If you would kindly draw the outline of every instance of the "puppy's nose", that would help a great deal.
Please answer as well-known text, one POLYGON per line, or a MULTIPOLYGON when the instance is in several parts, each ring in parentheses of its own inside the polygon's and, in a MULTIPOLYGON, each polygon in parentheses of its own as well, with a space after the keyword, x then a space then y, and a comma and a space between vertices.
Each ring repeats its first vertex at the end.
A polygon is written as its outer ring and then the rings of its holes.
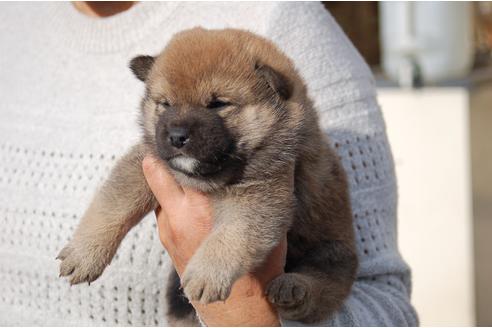
POLYGON ((181 148, 188 142, 189 138, 189 134, 187 129, 180 127, 171 127, 169 130, 169 141, 172 146, 176 148, 181 148))

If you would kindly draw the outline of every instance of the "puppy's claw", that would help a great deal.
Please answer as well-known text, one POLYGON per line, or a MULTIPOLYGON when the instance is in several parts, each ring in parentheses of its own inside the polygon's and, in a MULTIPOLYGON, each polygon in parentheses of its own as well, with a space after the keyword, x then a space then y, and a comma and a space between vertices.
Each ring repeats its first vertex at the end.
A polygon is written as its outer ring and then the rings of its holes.
POLYGON ((68 263, 64 261, 61 265, 60 268, 60 274, 59 272, 60 277, 72 275, 71 274, 74 272, 75 268, 71 263, 68 263))
POLYGON ((69 254, 71 253, 72 249, 69 244, 60 251, 56 258, 58 260, 63 260, 68 257, 69 254))

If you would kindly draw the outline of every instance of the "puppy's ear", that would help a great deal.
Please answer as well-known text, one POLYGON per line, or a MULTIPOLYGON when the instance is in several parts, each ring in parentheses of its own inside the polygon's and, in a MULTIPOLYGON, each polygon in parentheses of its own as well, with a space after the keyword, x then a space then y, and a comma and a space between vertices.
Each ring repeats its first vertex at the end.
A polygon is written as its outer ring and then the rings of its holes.
POLYGON ((151 56, 142 55, 134 58, 130 61, 130 68, 137 78, 142 81, 145 82, 152 66, 154 64, 155 58, 151 56))
POLYGON ((290 82, 286 76, 269 66, 256 61, 255 68, 256 73, 264 79, 272 89, 275 92, 279 95, 282 100, 287 100, 291 97, 292 93, 292 86, 290 82))

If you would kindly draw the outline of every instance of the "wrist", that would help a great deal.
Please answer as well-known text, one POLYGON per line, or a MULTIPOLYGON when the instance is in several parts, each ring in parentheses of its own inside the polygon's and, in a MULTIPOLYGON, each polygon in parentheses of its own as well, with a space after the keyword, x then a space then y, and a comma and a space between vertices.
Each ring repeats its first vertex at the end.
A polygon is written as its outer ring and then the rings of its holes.
POLYGON ((280 323, 276 309, 269 303, 265 295, 263 283, 251 274, 248 274, 239 279, 234 285, 228 299, 224 302, 218 302, 206 305, 198 303, 193 303, 196 310, 202 321, 209 326, 279 326, 280 323))

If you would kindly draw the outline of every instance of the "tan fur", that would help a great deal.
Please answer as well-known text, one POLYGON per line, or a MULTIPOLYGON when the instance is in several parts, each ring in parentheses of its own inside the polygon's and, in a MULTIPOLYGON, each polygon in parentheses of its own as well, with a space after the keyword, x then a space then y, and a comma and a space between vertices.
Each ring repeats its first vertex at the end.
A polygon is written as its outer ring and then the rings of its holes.
POLYGON ((146 152, 143 145, 137 145, 119 161, 108 180, 97 194, 81 221, 71 241, 62 249, 57 258, 62 260, 60 268, 60 276, 70 276, 70 283, 75 284, 87 281, 89 283, 98 278, 113 257, 122 239, 133 226, 140 221, 142 214, 148 212, 157 207, 157 203, 144 179, 141 167, 141 162, 146 152))
POLYGON ((161 157, 171 151, 160 135, 167 135, 168 124, 184 124, 192 121, 210 125, 210 136, 206 131, 199 136, 203 146, 193 150, 193 144, 187 145, 188 152, 214 161, 218 155, 226 154, 224 162, 212 162, 222 169, 210 176, 187 174, 171 167, 171 171, 179 183, 202 190, 210 195, 214 208, 215 227, 188 264, 181 280, 184 294, 191 300, 207 303, 226 299, 234 282, 241 276, 259 266, 287 231, 289 244, 286 273, 272 281, 266 292, 269 299, 286 319, 315 322, 326 318, 341 306, 353 283, 357 266, 346 177, 341 166, 318 125, 316 112, 308 97, 306 88, 292 62, 270 42, 249 32, 237 30, 206 30, 198 28, 178 33, 157 57, 138 57, 132 61, 132 68, 137 76, 147 84, 146 95, 142 101, 143 142, 120 161, 84 216, 72 240, 61 252, 61 275, 70 277, 72 283, 95 280, 110 261, 124 235, 147 213, 157 205, 143 177, 140 164, 144 154, 148 152, 161 157), (231 104, 215 112, 207 108, 214 97, 231 104), (235 145, 232 151, 217 146, 223 133, 235 145), (203 147, 209 147, 218 154, 203 153, 203 147))

